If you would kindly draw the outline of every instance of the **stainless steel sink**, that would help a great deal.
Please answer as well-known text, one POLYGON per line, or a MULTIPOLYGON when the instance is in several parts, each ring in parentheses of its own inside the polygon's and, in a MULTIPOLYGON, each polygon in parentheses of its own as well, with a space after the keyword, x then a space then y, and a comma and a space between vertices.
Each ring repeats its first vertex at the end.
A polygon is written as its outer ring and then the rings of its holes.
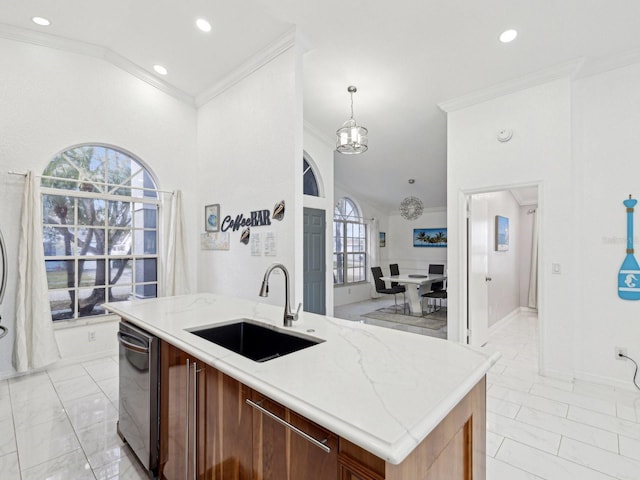
POLYGON ((257 362, 263 362, 301 350, 323 342, 322 340, 286 333, 267 326, 263 326, 249 319, 240 319, 236 322, 217 326, 201 328, 187 331, 257 362))

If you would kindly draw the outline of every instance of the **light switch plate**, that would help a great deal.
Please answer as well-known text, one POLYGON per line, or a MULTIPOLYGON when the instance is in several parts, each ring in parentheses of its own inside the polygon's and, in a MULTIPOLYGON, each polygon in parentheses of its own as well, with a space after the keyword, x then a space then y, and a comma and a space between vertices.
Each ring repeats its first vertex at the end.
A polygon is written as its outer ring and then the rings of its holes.
POLYGON ((552 273, 555 274, 561 274, 561 265, 558 263, 553 263, 552 266, 552 273))

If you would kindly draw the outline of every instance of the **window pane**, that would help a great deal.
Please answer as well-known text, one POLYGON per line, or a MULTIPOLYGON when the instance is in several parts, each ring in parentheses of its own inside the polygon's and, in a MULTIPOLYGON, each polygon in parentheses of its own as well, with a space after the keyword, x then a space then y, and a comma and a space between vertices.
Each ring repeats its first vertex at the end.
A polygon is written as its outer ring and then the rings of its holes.
POLYGON ((43 244, 45 256, 69 256, 75 254, 74 231, 76 230, 72 227, 55 227, 45 226, 43 229, 43 244))
POLYGON ((342 254, 334 254, 333 266, 334 284, 343 284, 344 282, 343 256, 342 254))
POLYGON ((146 285, 136 285, 135 290, 137 298, 148 298, 157 296, 157 284, 148 284, 146 285))
POLYGON ((131 300, 133 297, 132 285, 121 285, 109 288, 109 302, 115 302, 131 300))
POLYGON ((149 282, 155 282, 157 279, 157 271, 156 267, 157 261, 154 257, 154 259, 139 259, 135 261, 135 273, 136 271, 135 281, 136 283, 149 282))
POLYGON ((105 230, 85 227, 80 227, 78 230, 78 235, 77 239, 78 247, 77 254, 83 256, 99 255, 100 256, 105 255, 105 230))
POLYGON ((55 289, 73 287, 75 282, 75 260, 48 260, 44 262, 47 276, 48 288, 51 289, 55 289))
POLYGON ((49 291, 49 298, 53 321, 74 318, 74 310, 73 306, 75 302, 75 290, 55 290, 53 291, 49 291))
POLYGON ((78 294, 79 308, 79 316, 81 317, 86 316, 101 315, 106 313, 104 308, 101 306, 105 301, 105 288, 95 288, 93 289, 80 289, 78 294))
POLYGON ((108 212, 107 225, 113 227, 127 227, 131 226, 132 217, 131 212, 131 202, 112 201, 108 201, 108 212))
POLYGON ((109 248, 108 255, 131 255, 131 230, 127 229, 110 229, 108 232, 108 242, 109 248))
POLYGON ((105 265, 105 260, 78 260, 78 278, 80 286, 104 286, 106 278, 105 265))
POLYGON ((133 204, 134 212, 134 228, 144 228, 153 229, 157 228, 157 210, 156 205, 152 204, 135 203, 133 204))
POLYGON ((42 195, 43 207, 43 222, 46 224, 51 224, 74 225, 74 198, 60 195, 42 195))
POLYGON ((154 230, 134 230, 134 255, 156 254, 156 246, 157 232, 154 230))
POLYGON ((111 259, 110 262, 110 279, 109 284, 129 284, 133 283, 133 276, 132 259, 111 259))
POLYGON ((78 218, 78 225, 97 226, 104 226, 105 212, 105 201, 100 199, 90 198, 77 198, 78 218))

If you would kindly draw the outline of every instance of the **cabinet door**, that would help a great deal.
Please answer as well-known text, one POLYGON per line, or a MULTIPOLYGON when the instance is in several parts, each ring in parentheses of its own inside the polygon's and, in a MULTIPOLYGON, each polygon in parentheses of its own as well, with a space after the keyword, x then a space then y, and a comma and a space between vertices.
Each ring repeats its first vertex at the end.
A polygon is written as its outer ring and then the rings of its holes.
POLYGON ((250 391, 246 386, 212 367, 206 367, 206 388, 200 390, 204 396, 201 400, 206 406, 206 411, 202 417, 207 419, 201 429, 203 441, 200 443, 199 456, 203 463, 205 474, 204 478, 208 480, 252 480, 252 409, 246 402, 250 391))
POLYGON ((253 460, 254 480, 297 480, 302 479, 337 480, 338 474, 337 447, 338 443, 337 437, 319 426, 253 391, 251 399, 254 403, 253 420, 253 460))
POLYGON ((201 454, 196 446, 206 444, 208 434, 205 409, 207 404, 206 385, 206 376, 207 368, 205 364, 194 359, 179 349, 163 341, 161 349, 161 376, 160 380, 161 394, 160 417, 160 456, 158 478, 168 480, 200 480, 205 478, 206 466, 206 458, 201 454))
POLYGON ((161 390, 160 413, 160 454, 158 475, 160 479, 171 480, 184 480, 189 478, 189 445, 191 441, 188 427, 190 419, 189 410, 191 403, 190 389, 187 388, 187 381, 191 378, 187 363, 188 357, 185 353, 165 342, 161 343, 161 369, 160 384, 161 390))

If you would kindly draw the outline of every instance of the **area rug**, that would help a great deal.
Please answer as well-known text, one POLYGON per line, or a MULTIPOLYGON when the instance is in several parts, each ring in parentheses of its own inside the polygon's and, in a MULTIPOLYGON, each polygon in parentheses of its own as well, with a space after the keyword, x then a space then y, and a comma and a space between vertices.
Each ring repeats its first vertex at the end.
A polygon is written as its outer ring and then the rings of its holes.
POLYGON ((402 310, 400 307, 397 313, 394 307, 386 307, 365 314, 362 316, 374 319, 392 323, 436 330, 440 330, 447 326, 447 317, 446 308, 442 308, 439 312, 422 317, 401 314, 402 310))

